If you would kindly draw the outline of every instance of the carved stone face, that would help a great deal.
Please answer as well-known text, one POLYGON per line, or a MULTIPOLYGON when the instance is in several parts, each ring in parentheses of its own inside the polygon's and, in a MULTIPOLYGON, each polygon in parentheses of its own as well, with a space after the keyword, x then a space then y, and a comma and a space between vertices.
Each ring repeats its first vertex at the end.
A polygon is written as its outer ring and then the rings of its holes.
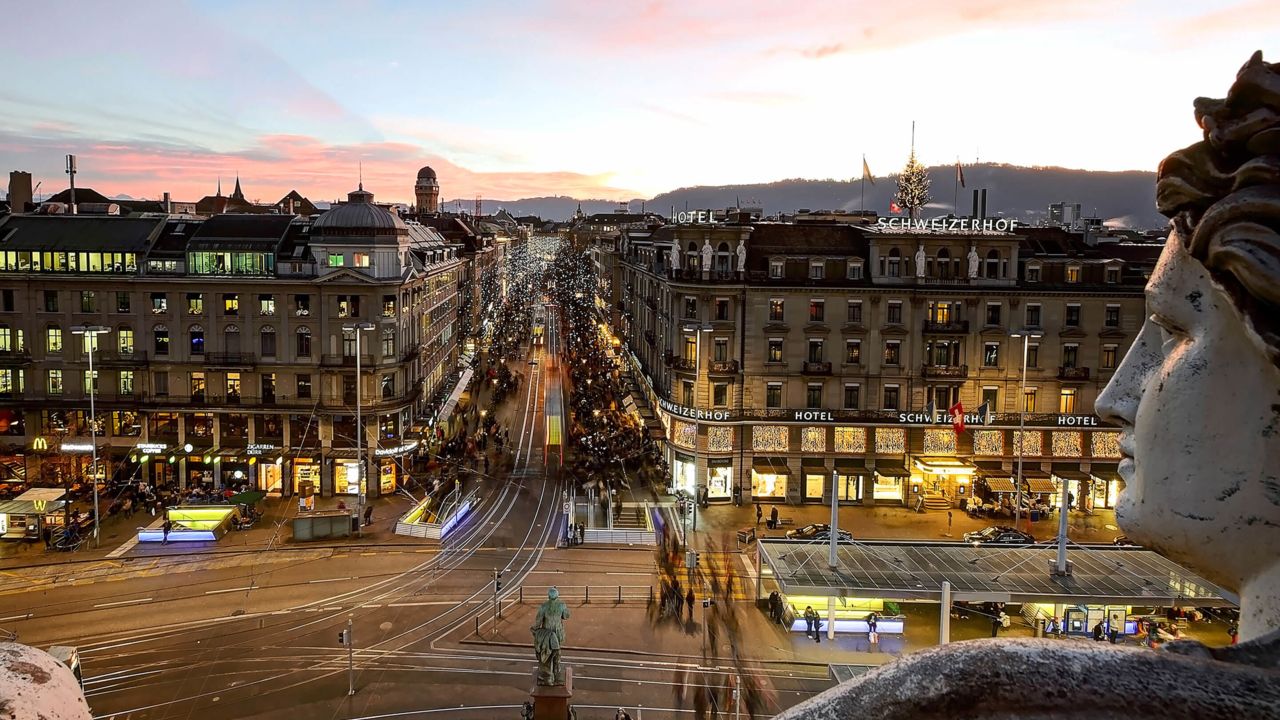
POLYGON ((1213 281, 1205 267, 1187 253, 1176 231, 1170 237, 1146 290, 1149 318, 1097 403, 1099 415, 1122 426, 1120 444, 1124 458, 1118 468, 1127 485, 1117 504, 1117 519, 1128 536, 1196 569, 1207 578, 1232 589, 1276 564, 1280 535, 1280 374, 1223 289, 1213 281))

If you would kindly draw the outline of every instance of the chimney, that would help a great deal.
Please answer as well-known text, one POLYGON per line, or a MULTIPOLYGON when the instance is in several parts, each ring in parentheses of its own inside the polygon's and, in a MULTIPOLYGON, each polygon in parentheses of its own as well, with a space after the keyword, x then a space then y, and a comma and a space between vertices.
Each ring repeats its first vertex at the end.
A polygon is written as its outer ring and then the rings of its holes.
POLYGON ((171 196, 169 192, 163 192, 163 204, 164 212, 168 214, 172 213, 172 209, 171 196))
POLYGON ((972 192, 972 205, 971 218, 978 219, 979 203, 979 190, 975 188, 972 192))
POLYGON ((980 199, 980 212, 979 219, 985 219, 987 216, 987 191, 984 187, 981 191, 980 199))
POLYGON ((9 181, 8 200, 12 214, 24 214, 27 210, 27 206, 33 202, 32 177, 29 172, 21 171, 11 171, 9 181))
POLYGON ((73 215, 77 214, 77 206, 75 198, 75 175, 77 171, 76 162, 76 156, 69 153, 66 157, 66 173, 70 176, 69 195, 69 213, 73 215))
POLYGON ((295 214, 295 204, 293 198, 290 196, 285 198, 285 214, 291 215, 295 214))

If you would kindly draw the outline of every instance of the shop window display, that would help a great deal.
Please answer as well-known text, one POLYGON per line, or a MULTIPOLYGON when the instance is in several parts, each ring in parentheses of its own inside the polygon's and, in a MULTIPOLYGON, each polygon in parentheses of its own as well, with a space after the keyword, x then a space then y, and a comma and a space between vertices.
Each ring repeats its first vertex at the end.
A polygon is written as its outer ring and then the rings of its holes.
POLYGON ((757 426, 753 428, 752 439, 753 450, 769 452, 785 452, 789 449, 788 426, 757 426))
POLYGON ((801 448, 802 452, 813 453, 821 453, 826 452, 826 436, 825 429, 820 427, 802 428, 801 439, 801 448))
POLYGON ((359 463, 355 460, 335 461, 334 474, 334 480, 335 494, 356 495, 359 491, 358 475, 359 463))
POLYGON ((839 453, 862 454, 866 453, 866 429, 859 427, 836 427, 834 431, 835 451, 839 453))
POLYGON ((673 490, 682 490, 693 494, 696 490, 696 467, 693 457, 677 455, 673 458, 672 467, 672 478, 673 490))
POLYGON ((1057 457, 1079 458, 1082 454, 1082 433, 1078 431, 1053 431, 1051 438, 1053 455, 1057 457))
POLYGON ((708 467, 707 476, 708 497, 713 498, 729 498, 732 488, 732 474, 733 470, 731 466, 708 467))
POLYGON ((902 501, 905 478, 899 477, 893 477, 875 474, 873 488, 873 498, 877 501, 902 501))
POLYGON ((840 501, 860 501, 862 497, 861 492, 862 475, 841 473, 838 477, 838 489, 840 501))
POLYGON ((906 438, 905 428, 875 428, 875 453, 880 454, 900 454, 905 452, 906 438))
POLYGON ((760 472, 754 469, 751 473, 752 477, 752 495, 756 498, 783 498, 786 494, 787 476, 786 472, 760 472))
POLYGON ((805 473, 805 497, 808 499, 822 499, 825 487, 826 473, 805 473))

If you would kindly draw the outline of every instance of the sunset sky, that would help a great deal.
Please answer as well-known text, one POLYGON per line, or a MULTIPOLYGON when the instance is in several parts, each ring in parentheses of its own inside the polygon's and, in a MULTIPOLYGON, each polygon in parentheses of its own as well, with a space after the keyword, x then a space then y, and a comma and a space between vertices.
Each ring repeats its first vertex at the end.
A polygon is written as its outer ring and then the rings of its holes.
POLYGON ((365 186, 384 201, 410 201, 417 168, 427 163, 437 169, 444 199, 560 195, 612 199, 645 197, 680 186, 857 177, 863 153, 877 176, 900 170, 909 150, 911 121, 917 121, 916 147, 925 164, 983 161, 1093 169, 1152 169, 1170 151, 1199 139, 1190 104, 1197 95, 1221 96, 1254 49, 1280 57, 1280 2, 1179 0, 895 0, 759 0, 627 2, 623 0, 266 2, 259 0, 16 3, 6 0, 6 71, 0 89, 0 171, 29 170, 45 194, 66 187, 63 154, 79 155, 77 184, 110 194, 195 200, 213 191, 220 176, 228 192, 238 171, 249 200, 275 201, 293 187, 315 200, 331 200, 353 189, 362 162, 365 186))

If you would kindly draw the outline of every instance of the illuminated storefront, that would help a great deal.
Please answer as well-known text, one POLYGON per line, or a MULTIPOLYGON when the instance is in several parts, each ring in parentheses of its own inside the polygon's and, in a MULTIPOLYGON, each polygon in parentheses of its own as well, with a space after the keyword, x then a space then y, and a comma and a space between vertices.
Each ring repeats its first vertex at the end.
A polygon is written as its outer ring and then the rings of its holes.
POLYGON ((919 493, 927 497, 945 498, 947 502, 954 506, 958 504, 959 499, 972 496, 972 478, 976 468, 972 463, 959 458, 926 456, 915 458, 912 464, 910 480, 913 488, 919 487, 919 493))
POLYGON ((757 457, 751 471, 752 489, 752 497, 756 499, 769 500, 785 500, 788 481, 790 476, 785 459, 763 459, 757 457))
POLYGON ((1125 488, 1125 483, 1113 466, 1101 466, 1095 465, 1091 473, 1093 480, 1092 486, 1093 498, 1093 508, 1114 508, 1120 493, 1125 488))
POLYGON ((381 495, 387 495, 393 493, 397 485, 398 472, 398 468, 395 460, 390 458, 384 458, 380 460, 379 475, 379 490, 381 495))
POLYGON ((733 468, 731 459, 719 459, 713 458, 708 461, 707 477, 708 497, 712 499, 726 499, 730 497, 733 489, 733 468))
POLYGON ((696 463, 694 457, 675 452, 671 465, 672 471, 672 491, 681 490, 687 493, 695 493, 697 484, 696 479, 696 463))
POLYGON ((256 470, 256 488, 271 495, 280 495, 283 491, 283 473, 282 462, 279 458, 274 461, 267 461, 251 459, 251 464, 256 470))
POLYGON ((321 486, 321 475, 319 462, 310 458, 297 458, 292 461, 292 478, 293 492, 298 495, 304 487, 310 487, 313 492, 318 493, 321 486))
POLYGON ((334 459, 334 493, 340 495, 359 495, 359 461, 355 459, 334 459))

